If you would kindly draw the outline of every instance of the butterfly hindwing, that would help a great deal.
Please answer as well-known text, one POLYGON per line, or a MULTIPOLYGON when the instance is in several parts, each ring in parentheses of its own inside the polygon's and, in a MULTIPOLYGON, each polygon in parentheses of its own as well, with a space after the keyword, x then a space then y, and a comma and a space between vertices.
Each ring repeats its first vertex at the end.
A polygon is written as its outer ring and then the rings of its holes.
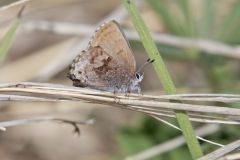
POLYGON ((87 87, 99 89, 103 89, 110 86, 109 82, 113 81, 113 78, 117 76, 117 72, 116 71, 118 67, 117 64, 110 55, 107 54, 101 47, 97 46, 98 47, 94 47, 90 48, 86 51, 81 54, 74 59, 74 63, 70 66, 70 74, 69 76, 72 81, 74 86, 85 87, 87 87))

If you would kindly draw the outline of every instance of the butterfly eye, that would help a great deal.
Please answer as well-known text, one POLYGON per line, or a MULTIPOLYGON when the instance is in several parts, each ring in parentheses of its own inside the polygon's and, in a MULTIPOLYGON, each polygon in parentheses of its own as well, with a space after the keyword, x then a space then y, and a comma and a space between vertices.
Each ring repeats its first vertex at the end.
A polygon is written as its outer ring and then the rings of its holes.
POLYGON ((140 79, 140 76, 137 72, 135 75, 137 79, 140 79))

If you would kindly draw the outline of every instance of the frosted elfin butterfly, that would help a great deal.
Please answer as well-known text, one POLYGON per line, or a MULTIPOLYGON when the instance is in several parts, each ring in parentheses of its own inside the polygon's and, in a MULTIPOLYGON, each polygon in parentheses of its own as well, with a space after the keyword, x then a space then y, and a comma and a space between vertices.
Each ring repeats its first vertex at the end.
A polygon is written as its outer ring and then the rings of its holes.
MULTIPOLYGON (((125 93, 138 91, 136 92, 141 93, 141 89, 139 84, 143 78, 143 74, 136 70, 136 62, 127 40, 118 23, 114 19, 102 25, 96 30, 95 34, 92 38, 86 51, 82 51, 73 61, 70 67, 69 74, 69 78, 73 81, 73 85, 79 87, 86 87, 94 89, 103 90, 113 92, 120 92, 125 93)), ((141 69, 148 63, 153 61, 147 60, 149 61, 139 68, 141 69)))

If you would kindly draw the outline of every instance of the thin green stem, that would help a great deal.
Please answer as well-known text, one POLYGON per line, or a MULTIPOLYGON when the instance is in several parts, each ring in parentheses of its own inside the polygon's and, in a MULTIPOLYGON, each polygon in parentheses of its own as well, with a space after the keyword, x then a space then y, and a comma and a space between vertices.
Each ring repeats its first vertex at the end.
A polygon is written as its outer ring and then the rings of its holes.
POLYGON ((5 35, 4 36, 0 43, 0 61, 2 61, 5 57, 6 56, 9 49, 15 36, 15 34, 19 24, 19 20, 17 19, 18 20, 14 20, 11 25, 9 29, 5 35))
MULTIPOLYGON (((140 15, 140 14, 135 5, 132 1, 128 0, 124 0, 124 4, 140 37, 144 47, 150 58, 156 60, 153 64, 162 85, 163 85, 164 89, 167 94, 174 94, 176 93, 176 89, 172 80, 167 70, 160 54, 149 32, 140 15)), ((190 152, 193 158, 196 159, 202 156, 203 156, 203 154, 200 146, 198 142, 193 128, 186 112, 182 111, 175 111, 176 117, 180 127, 181 128, 186 141, 190 152)))
POLYGON ((2 39, 0 43, 0 62, 4 59, 7 54, 8 51, 11 46, 13 41, 18 27, 20 23, 20 19, 23 11, 25 7, 26 6, 23 6, 18 13, 16 20, 15 18, 11 25, 9 29, 2 39))

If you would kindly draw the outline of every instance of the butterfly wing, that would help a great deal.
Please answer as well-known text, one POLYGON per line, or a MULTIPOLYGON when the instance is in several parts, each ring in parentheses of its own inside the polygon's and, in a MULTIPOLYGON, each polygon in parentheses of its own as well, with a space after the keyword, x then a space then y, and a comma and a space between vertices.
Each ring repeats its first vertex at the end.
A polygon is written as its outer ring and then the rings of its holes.
POLYGON ((86 87, 95 89, 112 91, 116 91, 123 86, 123 85, 128 86, 130 75, 128 76, 126 75, 130 74, 123 69, 118 66, 116 61, 109 55, 100 47, 99 46, 97 47, 93 47, 88 49, 87 51, 83 52, 77 56, 71 66, 70 65, 69 78, 73 81, 73 85, 79 87, 86 87))
POLYGON ((91 48, 92 47, 99 46, 104 49, 105 52, 115 59, 117 64, 124 69, 133 75, 135 74, 136 70, 136 62, 132 52, 130 48, 130 46, 126 38, 119 25, 116 21, 112 20, 112 21, 106 23, 99 27, 89 44, 91 48))
POLYGON ((95 35, 89 43, 88 50, 80 54, 75 58, 73 63, 70 67, 69 77, 73 82, 74 86, 82 87, 86 87, 95 89, 111 91, 116 92, 125 92, 130 90, 131 83, 133 78, 135 78, 136 66, 136 62, 128 43, 124 35, 116 21, 111 21, 104 24, 97 30, 95 35))

